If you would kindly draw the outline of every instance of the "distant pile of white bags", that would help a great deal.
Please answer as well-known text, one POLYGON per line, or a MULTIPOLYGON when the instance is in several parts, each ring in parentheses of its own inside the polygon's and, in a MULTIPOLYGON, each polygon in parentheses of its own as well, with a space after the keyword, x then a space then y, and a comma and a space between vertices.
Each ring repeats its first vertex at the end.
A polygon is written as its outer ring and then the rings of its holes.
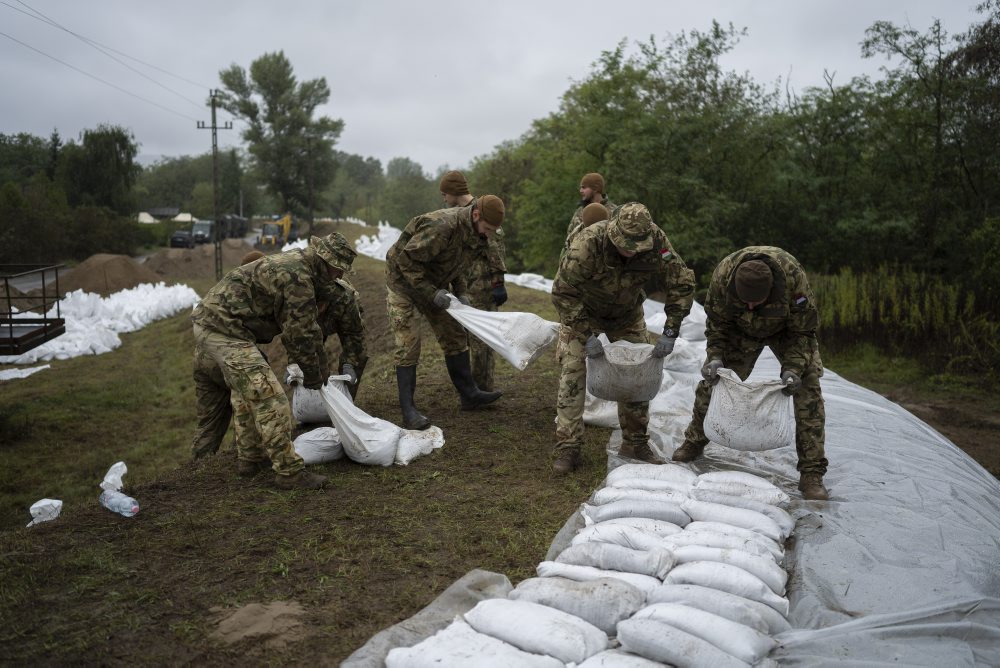
POLYGON ((553 561, 544 561, 537 566, 538 577, 523 581, 504 599, 484 600, 441 632, 412 647, 391 649, 385 663, 391 668, 451 665, 579 666, 648 666, 667 663, 679 666, 743 666, 768 664, 767 654, 777 645, 772 636, 789 629, 783 544, 794 528, 794 519, 779 506, 790 500, 784 492, 757 475, 730 471, 697 474, 680 465, 625 464, 613 470, 600 490, 580 509, 586 525, 553 561))

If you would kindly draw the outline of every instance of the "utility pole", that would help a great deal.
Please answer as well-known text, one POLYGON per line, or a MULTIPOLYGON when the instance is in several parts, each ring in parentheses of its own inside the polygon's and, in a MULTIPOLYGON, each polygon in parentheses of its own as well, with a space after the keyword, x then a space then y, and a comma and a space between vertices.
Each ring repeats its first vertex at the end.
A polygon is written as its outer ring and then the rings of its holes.
POLYGON ((216 120, 217 98, 218 90, 211 89, 210 93, 211 115, 211 126, 207 126, 201 121, 197 122, 197 129, 211 129, 212 133, 213 194, 213 233, 216 281, 222 279, 222 243, 223 239, 219 211, 217 129, 232 130, 232 123, 228 121, 222 126, 218 126, 216 120))

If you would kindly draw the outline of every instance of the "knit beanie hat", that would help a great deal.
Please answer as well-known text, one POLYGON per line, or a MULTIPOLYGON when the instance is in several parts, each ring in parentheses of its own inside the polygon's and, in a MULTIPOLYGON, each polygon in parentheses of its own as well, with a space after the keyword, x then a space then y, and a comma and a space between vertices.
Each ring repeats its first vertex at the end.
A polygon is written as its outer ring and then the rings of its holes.
POLYGON ((440 182, 439 191, 447 195, 458 196, 470 194, 467 181, 462 173, 456 170, 452 170, 445 173, 440 182))
POLYGON ((494 195, 482 195, 476 201, 476 205, 480 212, 481 217, 492 227, 500 227, 504 219, 505 209, 503 201, 498 197, 494 195))
POLYGON ((582 188, 586 187, 603 194, 604 193, 605 183, 603 177, 598 173, 588 173, 583 176, 580 183, 580 187, 582 188))
POLYGON ((598 221, 608 220, 610 215, 608 210, 603 204, 597 203, 592 203, 584 207, 581 216, 584 228, 598 221))
POLYGON ((738 297, 746 303, 764 302, 767 298, 773 285, 773 276, 771 270, 766 263, 760 260, 748 260, 738 267, 735 274, 735 290, 738 297))
POLYGON ((240 262, 240 266, 248 264, 257 260, 264 256, 263 252, 256 250, 246 253, 240 262))

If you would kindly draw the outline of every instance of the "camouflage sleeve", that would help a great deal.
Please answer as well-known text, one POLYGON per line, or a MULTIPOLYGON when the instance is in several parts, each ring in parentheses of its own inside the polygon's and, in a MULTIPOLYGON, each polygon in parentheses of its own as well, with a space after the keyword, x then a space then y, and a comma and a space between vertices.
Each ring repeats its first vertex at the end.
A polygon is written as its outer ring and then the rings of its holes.
POLYGON ((325 338, 337 334, 341 349, 338 370, 345 364, 351 364, 356 370, 363 366, 367 359, 365 343, 365 331, 360 296, 350 283, 341 279, 336 282, 339 290, 321 316, 320 324, 325 338))
POLYGON ((666 288, 664 311, 666 315, 665 328, 669 328, 679 333, 681 323, 690 311, 694 299, 695 279, 693 270, 687 267, 683 260, 676 252, 668 240, 664 237, 665 244, 660 253, 661 261, 661 270, 666 288))
POLYGON ((578 207, 577 209, 571 217, 570 221, 567 227, 566 237, 567 239, 579 229, 583 226, 582 211, 584 207, 578 207))
POLYGON ((488 247, 488 262, 493 285, 503 284, 506 271, 505 256, 506 252, 505 243, 502 233, 499 232, 490 239, 488 247))
POLYGON ((311 384, 325 380, 321 366, 323 360, 320 353, 323 342, 323 335, 318 320, 318 311, 313 281, 311 276, 297 274, 282 267, 270 277, 274 282, 276 298, 275 305, 277 319, 281 327, 282 342, 287 352, 289 360, 298 364, 302 370, 306 382, 311 384))
POLYGON ((554 281, 552 291, 552 300, 562 324, 585 336, 589 336, 592 332, 582 299, 581 288, 594 273, 590 258, 600 257, 598 249, 589 247, 588 242, 594 238, 587 235, 577 235, 568 246, 554 281))
POLYGON ((733 325, 727 322, 725 311, 726 298, 725 298, 727 270, 721 264, 715 269, 705 302, 706 319, 707 359, 718 359, 726 362, 726 349, 727 333, 733 325))
POLYGON ((790 270, 786 267, 787 290, 790 297, 788 326, 785 333, 788 343, 783 361, 784 368, 802 376, 811 359, 813 351, 816 347, 816 340, 818 325, 818 310, 815 304, 814 296, 805 273, 799 266, 790 270))
POLYGON ((452 227, 435 220, 423 218, 417 220, 413 235, 396 256, 396 263, 402 278, 408 283, 430 304, 437 289, 448 287, 435 285, 427 279, 427 267, 436 261, 441 253, 449 244, 452 227))

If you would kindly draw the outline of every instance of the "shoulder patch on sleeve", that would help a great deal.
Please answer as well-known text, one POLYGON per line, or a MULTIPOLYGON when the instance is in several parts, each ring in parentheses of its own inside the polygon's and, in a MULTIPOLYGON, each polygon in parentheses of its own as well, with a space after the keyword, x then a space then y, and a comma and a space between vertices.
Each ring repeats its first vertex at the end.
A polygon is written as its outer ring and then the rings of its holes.
POLYGON ((659 250, 659 252, 661 259, 666 260, 672 256, 672 251, 668 248, 663 248, 659 250))

